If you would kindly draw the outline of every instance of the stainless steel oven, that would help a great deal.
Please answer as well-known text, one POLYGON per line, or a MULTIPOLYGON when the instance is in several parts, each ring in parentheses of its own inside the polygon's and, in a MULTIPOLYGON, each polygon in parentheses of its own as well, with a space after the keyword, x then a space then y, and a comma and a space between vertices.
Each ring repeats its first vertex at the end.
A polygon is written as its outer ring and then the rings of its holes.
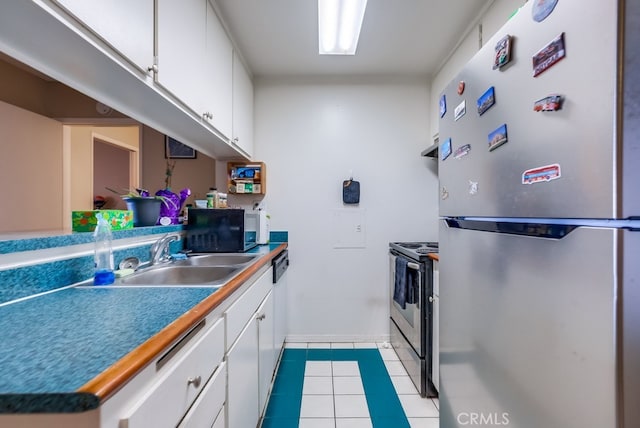
POLYGON ((433 321, 433 303, 432 262, 427 254, 437 252, 437 243, 407 243, 395 242, 390 244, 390 321, 391 343, 399 358, 422 397, 437 397, 437 392, 432 381, 433 321), (394 292, 397 286, 396 277, 401 274, 396 271, 398 261, 400 266, 406 266, 406 270, 402 270, 407 276, 403 282, 408 288, 411 298, 406 299, 394 299, 394 292))

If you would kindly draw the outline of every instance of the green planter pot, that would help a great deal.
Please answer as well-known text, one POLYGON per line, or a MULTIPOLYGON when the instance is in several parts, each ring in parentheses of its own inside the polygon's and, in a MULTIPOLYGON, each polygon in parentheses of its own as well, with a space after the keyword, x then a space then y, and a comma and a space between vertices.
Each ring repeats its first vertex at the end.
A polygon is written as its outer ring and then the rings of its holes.
POLYGON ((122 198, 126 203, 129 210, 133 211, 133 223, 134 227, 153 226, 157 224, 159 219, 162 201, 159 199, 153 198, 131 197, 122 198))

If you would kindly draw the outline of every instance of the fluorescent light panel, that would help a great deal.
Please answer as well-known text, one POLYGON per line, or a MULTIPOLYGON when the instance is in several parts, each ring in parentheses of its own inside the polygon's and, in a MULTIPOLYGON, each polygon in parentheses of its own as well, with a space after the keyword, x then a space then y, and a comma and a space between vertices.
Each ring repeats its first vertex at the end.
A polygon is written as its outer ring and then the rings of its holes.
POLYGON ((346 55, 354 55, 356 50, 365 11, 367 0, 318 0, 319 42, 319 54, 346 55))

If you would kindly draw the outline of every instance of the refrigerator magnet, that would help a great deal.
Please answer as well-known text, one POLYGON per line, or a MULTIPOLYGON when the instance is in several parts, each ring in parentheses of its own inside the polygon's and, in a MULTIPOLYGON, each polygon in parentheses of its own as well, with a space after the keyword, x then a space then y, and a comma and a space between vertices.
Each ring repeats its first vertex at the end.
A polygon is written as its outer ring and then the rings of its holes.
POLYGON ((460 159, 467 155, 470 151, 471 150, 471 146, 470 144, 466 144, 456 149, 454 156, 455 159, 460 159))
POLYGON ((458 95, 462 95, 464 93, 465 87, 465 82, 463 81, 461 81, 458 83, 457 90, 458 95))
POLYGON ((454 121, 458 121, 461 117, 465 115, 466 111, 466 100, 463 100, 454 110, 454 121))
POLYGON ((541 22, 549 16, 553 11, 558 1, 559 0, 536 0, 533 5, 532 10, 532 18, 537 22, 541 22))
POLYGON ((532 57, 533 69, 533 76, 536 77, 551 67, 565 57, 564 31, 563 32, 545 46, 532 57))
POLYGON ((489 151, 492 151, 504 144, 508 142, 507 126, 508 125, 504 124, 488 134, 488 141, 489 151))
POLYGON ((451 139, 452 138, 448 138, 442 143, 440 148, 441 156, 441 161, 443 161, 447 159, 452 152, 451 139))
POLYGON ((561 95, 553 94, 534 102, 533 110, 537 112, 544 111, 556 111, 562 109, 562 103, 563 99, 561 95))
POLYGON ((478 193, 479 187, 479 183, 475 181, 469 180, 468 183, 469 183, 468 190, 470 195, 475 195, 478 193))
POLYGON ((495 104, 495 93, 493 85, 477 100, 477 111, 480 116, 495 104))
POLYGON ((441 190, 441 199, 444 200, 448 199, 449 195, 449 193, 447 189, 443 186, 441 190))
POLYGON ((441 118, 445 116, 447 109, 446 102, 446 98, 444 94, 440 97, 439 106, 440 119, 441 118))
POLYGON ((522 184, 532 184, 542 182, 548 182, 557 179, 561 177, 561 169, 559 164, 552 164, 527 170, 523 172, 522 177, 522 184))
POLYGON ((506 36, 499 40, 495 46, 495 54, 493 68, 494 70, 502 68, 505 65, 511 60, 511 52, 512 38, 510 35, 506 35, 506 36))

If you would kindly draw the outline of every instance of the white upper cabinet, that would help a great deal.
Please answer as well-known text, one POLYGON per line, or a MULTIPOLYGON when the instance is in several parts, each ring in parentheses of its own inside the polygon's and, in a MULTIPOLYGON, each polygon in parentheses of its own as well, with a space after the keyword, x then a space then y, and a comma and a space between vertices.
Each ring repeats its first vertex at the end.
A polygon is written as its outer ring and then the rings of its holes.
POLYGON ((53 0, 59 5, 126 58, 134 65, 146 72, 153 65, 154 53, 154 0, 138 0, 134 1, 126 0, 53 0))
POLYGON ((248 72, 234 50, 233 59, 233 136, 232 143, 252 157, 254 148, 253 135, 254 95, 252 80, 248 72))
POLYGON ((227 138, 231 139, 232 133, 232 73, 233 47, 212 6, 207 2, 206 51, 206 60, 203 91, 204 101, 207 111, 212 114, 208 117, 212 125, 227 138))
POLYGON ((179 99, 198 115, 205 123, 209 123, 225 138, 231 138, 232 124, 231 108, 232 96, 232 45, 213 8, 207 0, 185 0, 178 2, 174 0, 158 0, 157 19, 157 37, 158 61, 157 82, 179 99))
POLYGON ((36 0, 8 2, 0 14, 0 51, 117 110, 214 158, 251 157, 253 150, 253 89, 250 77, 240 61, 234 60, 233 44, 216 12, 214 0, 36 0), (50 43, 64 47, 65 56, 52 51, 50 43), (31 40, 49 40, 49 44, 35 44, 31 40))
POLYGON ((205 65, 204 54, 206 50, 206 0, 157 0, 157 43, 158 63, 157 82, 201 116, 206 112, 202 95, 202 83, 205 65))

